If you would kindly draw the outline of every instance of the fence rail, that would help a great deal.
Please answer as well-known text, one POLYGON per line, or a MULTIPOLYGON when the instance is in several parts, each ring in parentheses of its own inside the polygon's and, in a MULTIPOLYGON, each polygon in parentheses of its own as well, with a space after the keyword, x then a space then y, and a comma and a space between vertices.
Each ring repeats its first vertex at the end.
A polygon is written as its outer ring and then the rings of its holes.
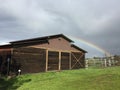
POLYGON ((120 66, 120 58, 93 58, 89 59, 86 59, 86 68, 92 68, 90 67, 97 68, 101 68, 115 66, 120 66))

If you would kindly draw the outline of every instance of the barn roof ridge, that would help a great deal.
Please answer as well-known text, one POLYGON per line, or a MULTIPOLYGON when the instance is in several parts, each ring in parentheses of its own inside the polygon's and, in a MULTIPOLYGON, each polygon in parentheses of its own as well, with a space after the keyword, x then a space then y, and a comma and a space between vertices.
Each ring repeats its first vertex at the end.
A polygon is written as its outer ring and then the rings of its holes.
POLYGON ((58 37, 62 37, 70 42, 74 42, 72 40, 63 34, 55 34, 57 35, 52 35, 40 37, 29 39, 27 39, 15 41, 9 42, 12 44, 23 43, 30 42, 34 42, 35 40, 38 41, 46 41, 46 40, 58 37))

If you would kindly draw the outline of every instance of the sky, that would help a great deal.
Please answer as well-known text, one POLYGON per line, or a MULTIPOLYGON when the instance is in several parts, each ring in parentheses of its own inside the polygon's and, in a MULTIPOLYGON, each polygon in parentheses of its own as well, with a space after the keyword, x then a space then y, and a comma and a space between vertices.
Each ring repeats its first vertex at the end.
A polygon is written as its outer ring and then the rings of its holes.
POLYGON ((120 33, 120 0, 0 0, 0 45, 5 44, 11 41, 19 40, 38 37, 44 36, 48 35, 61 34, 61 33, 68 36, 75 41, 75 44, 89 52, 87 54, 88 57, 95 56, 100 56, 105 54, 105 53, 94 47, 96 46, 113 55, 117 54, 120 55, 120 41, 119 43, 120 33), (92 46, 89 45, 91 44, 92 46))

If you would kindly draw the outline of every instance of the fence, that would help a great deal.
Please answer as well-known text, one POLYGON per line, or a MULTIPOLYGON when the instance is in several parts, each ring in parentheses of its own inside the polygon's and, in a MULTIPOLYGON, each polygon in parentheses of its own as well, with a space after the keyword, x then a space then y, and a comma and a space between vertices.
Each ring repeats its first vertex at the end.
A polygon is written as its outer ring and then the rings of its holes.
POLYGON ((118 58, 114 57, 107 57, 103 58, 92 58, 86 59, 86 68, 101 68, 115 66, 119 66, 120 64, 120 58, 116 57, 118 58))

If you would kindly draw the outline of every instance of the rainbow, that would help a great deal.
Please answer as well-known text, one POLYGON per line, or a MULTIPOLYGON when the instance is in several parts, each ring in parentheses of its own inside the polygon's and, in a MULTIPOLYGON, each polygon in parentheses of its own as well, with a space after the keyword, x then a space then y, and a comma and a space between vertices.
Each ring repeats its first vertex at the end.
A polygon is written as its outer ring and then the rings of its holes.
POLYGON ((87 40, 82 39, 77 37, 69 36, 68 37, 77 41, 79 41, 84 44, 99 51, 99 52, 103 53, 107 56, 108 56, 112 55, 106 50, 102 48, 97 45, 87 41, 87 40))

